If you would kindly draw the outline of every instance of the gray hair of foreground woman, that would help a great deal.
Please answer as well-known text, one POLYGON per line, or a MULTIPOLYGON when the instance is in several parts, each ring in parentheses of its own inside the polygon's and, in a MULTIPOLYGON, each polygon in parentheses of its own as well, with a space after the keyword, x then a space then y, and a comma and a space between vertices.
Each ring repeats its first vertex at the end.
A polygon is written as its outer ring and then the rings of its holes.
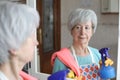
POLYGON ((70 15, 69 14, 68 23, 68 29, 70 30, 74 29, 72 28, 79 23, 84 23, 88 21, 91 21, 92 22, 92 26, 94 33, 96 31, 97 25, 97 17, 94 11, 89 9, 75 9, 77 10, 72 11, 70 15))
POLYGON ((9 55, 9 50, 12 49, 19 49, 19 48, 28 37, 35 32, 36 28, 39 26, 39 22, 40 20, 38 12, 34 9, 26 5, 22 4, 8 2, 4 1, 0 1, 0 64, 2 64, 8 60, 10 53, 9 55))

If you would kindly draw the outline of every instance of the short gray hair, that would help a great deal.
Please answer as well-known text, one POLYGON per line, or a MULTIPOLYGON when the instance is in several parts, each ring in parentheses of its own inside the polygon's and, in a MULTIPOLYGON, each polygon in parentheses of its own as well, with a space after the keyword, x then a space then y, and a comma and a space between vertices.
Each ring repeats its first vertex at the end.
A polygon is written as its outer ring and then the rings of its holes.
POLYGON ((94 11, 89 9, 77 9, 73 11, 72 11, 70 15, 69 14, 68 23, 68 29, 71 30, 76 24, 84 22, 91 21, 92 23, 92 27, 95 33, 97 26, 97 17, 94 11))
POLYGON ((11 49, 19 49, 19 48, 28 37, 34 32, 35 32, 35 31, 39 25, 40 19, 38 12, 34 9, 24 4, 21 4, 12 2, 4 1, 0 1, 0 64, 1 64, 7 61, 9 57, 9 52, 7 52, 11 49))

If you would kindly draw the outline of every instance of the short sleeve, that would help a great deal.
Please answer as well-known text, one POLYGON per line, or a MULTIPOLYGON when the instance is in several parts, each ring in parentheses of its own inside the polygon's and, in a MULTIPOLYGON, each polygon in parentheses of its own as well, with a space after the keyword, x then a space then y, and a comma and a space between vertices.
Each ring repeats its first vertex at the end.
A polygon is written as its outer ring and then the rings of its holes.
POLYGON ((95 62, 99 65, 99 61, 101 60, 101 54, 100 54, 98 49, 91 47, 89 47, 91 50, 93 54, 95 62))
POLYGON ((58 71, 67 69, 67 67, 57 58, 56 57, 54 64, 52 73, 54 73, 58 71))

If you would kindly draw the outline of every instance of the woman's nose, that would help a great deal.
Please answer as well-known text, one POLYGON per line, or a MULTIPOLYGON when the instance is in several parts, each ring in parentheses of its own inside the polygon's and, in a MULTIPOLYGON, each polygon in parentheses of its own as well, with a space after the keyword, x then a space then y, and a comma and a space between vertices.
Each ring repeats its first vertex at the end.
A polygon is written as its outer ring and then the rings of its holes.
POLYGON ((36 45, 39 45, 39 43, 37 39, 36 41, 36 45))
POLYGON ((39 43, 37 39, 35 39, 34 42, 35 46, 39 45, 39 43))
POLYGON ((85 33, 85 29, 86 28, 82 27, 80 33, 83 34, 85 33))

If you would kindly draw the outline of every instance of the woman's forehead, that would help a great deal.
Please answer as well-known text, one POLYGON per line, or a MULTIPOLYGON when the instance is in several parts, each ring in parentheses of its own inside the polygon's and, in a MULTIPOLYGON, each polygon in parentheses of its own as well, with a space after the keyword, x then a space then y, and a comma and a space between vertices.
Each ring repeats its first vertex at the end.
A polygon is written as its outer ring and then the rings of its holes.
POLYGON ((87 21, 85 22, 79 22, 74 25, 91 25, 93 23, 91 21, 87 21))

